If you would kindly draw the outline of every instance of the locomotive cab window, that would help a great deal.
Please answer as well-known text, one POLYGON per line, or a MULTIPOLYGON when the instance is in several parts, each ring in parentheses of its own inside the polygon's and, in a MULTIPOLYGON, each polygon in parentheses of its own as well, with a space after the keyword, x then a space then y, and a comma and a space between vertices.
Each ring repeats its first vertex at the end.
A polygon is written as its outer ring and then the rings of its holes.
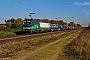
POLYGON ((31 25, 38 24, 39 24, 39 22, 35 20, 32 20, 31 23, 31 25))
POLYGON ((31 24, 31 20, 27 19, 25 20, 23 20, 23 25, 30 25, 31 24))

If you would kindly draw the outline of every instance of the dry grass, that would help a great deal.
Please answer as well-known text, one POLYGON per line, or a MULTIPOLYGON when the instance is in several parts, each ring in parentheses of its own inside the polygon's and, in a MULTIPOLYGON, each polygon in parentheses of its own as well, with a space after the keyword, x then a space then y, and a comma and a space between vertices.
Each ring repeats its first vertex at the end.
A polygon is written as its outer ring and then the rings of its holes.
POLYGON ((89 29, 84 29, 79 35, 79 36, 75 39, 69 44, 65 47, 65 51, 63 53, 65 54, 61 55, 60 56, 58 60, 60 60, 62 56, 62 58, 68 58, 64 60, 90 60, 90 29, 88 28, 89 29))
POLYGON ((34 38, 34 39, 21 42, 16 42, 10 43, 0 46, 0 56, 1 58, 5 57, 9 57, 16 56, 19 51, 23 50, 27 49, 26 50, 31 48, 31 47, 39 45, 44 45, 42 44, 48 43, 53 41, 64 37, 69 35, 70 34, 74 32, 63 32, 65 33, 56 34, 49 36, 42 37, 38 38, 34 38))

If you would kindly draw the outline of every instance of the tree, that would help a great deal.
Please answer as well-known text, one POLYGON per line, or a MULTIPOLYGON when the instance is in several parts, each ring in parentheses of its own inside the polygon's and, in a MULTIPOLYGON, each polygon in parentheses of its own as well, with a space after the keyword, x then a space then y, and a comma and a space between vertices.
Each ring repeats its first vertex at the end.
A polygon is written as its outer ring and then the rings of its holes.
POLYGON ((12 27, 10 28, 18 29, 22 27, 22 18, 17 18, 16 20, 13 18, 9 19, 11 20, 5 20, 7 27, 12 27))
POLYGON ((59 22, 58 20, 59 24, 63 24, 62 25, 64 24, 63 20, 59 20, 59 22))
POLYGON ((74 22, 70 22, 70 25, 73 26, 74 26, 74 22))
POLYGON ((7 27, 11 27, 11 20, 5 20, 6 24, 7 27))
POLYGON ((39 23, 40 21, 40 19, 35 18, 34 20, 38 21, 39 23))
POLYGON ((48 19, 44 19, 45 22, 48 23, 49 23, 49 20, 48 19))
POLYGON ((79 24, 77 24, 77 27, 80 28, 82 26, 79 24))
POLYGON ((13 18, 11 18, 11 24, 14 24, 15 19, 13 18))
POLYGON ((89 28, 90 26, 90 22, 88 26, 89 28))
POLYGON ((18 19, 14 21, 12 25, 12 28, 14 28, 18 29, 22 27, 22 19, 18 19))
POLYGON ((18 19, 18 27, 21 28, 22 26, 22 21, 23 23, 22 18, 18 18, 17 21, 18 19))
POLYGON ((67 25, 67 23, 65 22, 63 22, 63 25, 67 25))
POLYGON ((77 27, 77 24, 74 24, 74 27, 77 27))
POLYGON ((54 24, 56 22, 53 20, 51 20, 51 24, 54 24))
POLYGON ((17 18, 17 20, 22 21, 22 18, 17 18))

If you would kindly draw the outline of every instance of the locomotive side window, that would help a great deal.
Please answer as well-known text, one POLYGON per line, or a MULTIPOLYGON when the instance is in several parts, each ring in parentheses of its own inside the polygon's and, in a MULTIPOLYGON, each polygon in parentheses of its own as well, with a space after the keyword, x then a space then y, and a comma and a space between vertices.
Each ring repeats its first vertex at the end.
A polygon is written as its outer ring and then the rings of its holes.
POLYGON ((30 22, 24 22, 24 25, 30 25, 30 22))
POLYGON ((31 24, 31 20, 26 19, 26 20, 23 21, 23 25, 30 25, 31 24))
POLYGON ((32 20, 31 23, 31 25, 38 24, 40 23, 35 20, 32 20))

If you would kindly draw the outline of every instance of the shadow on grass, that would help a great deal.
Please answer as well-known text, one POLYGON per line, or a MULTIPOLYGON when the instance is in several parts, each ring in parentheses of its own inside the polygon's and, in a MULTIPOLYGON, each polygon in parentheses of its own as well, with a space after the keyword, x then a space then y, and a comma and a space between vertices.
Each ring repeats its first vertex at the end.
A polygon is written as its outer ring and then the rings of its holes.
POLYGON ((13 32, 17 35, 19 35, 26 34, 22 31, 13 32))

